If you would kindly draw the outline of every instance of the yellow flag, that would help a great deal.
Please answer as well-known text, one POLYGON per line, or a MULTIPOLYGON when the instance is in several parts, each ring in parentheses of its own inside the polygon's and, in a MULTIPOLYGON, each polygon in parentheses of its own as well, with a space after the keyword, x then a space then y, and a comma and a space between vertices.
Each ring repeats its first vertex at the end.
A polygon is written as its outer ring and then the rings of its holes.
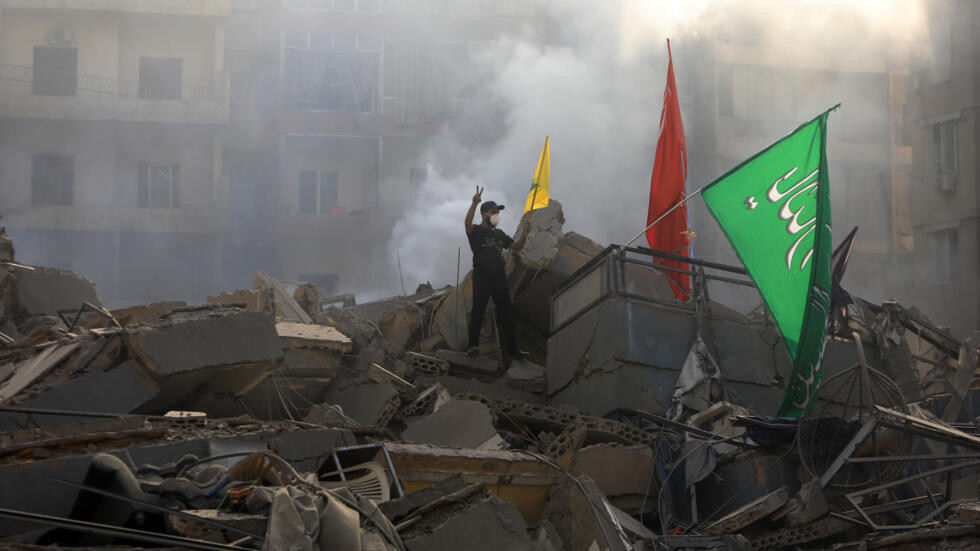
POLYGON ((524 210, 525 215, 530 210, 542 208, 548 206, 549 202, 550 158, 549 138, 547 137, 540 157, 537 166, 533 180, 529 191, 524 210))

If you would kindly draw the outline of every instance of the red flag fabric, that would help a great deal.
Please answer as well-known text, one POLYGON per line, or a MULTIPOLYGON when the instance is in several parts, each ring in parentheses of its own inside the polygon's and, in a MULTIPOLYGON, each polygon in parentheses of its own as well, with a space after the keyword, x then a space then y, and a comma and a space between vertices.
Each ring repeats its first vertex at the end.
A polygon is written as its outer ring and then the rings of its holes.
MULTIPOLYGON (((668 40, 669 63, 660 124, 660 131, 653 168, 647 223, 646 237, 650 248, 689 257, 689 237, 687 223, 686 205, 679 206, 654 226, 649 226, 684 198, 687 169, 687 151, 676 88, 669 42, 668 40)), ((689 275, 667 270, 662 270, 668 277, 675 295, 678 299, 686 300, 690 294, 689 275)), ((689 264, 674 260, 658 259, 655 263, 680 269, 690 270, 689 264)))

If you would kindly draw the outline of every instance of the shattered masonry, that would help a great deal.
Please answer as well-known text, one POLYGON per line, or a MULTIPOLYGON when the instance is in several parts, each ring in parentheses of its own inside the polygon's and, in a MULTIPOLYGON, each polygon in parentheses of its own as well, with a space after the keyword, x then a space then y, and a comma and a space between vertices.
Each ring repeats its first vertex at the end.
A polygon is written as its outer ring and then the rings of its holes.
POLYGON ((210 297, 205 305, 164 302, 107 312, 91 283, 70 272, 16 263, 11 239, 0 233, 0 537, 10 549, 162 547, 199 549, 494 550, 857 549, 969 549, 980 545, 980 432, 975 343, 956 341, 912 309, 854 299, 843 335, 828 340, 820 397, 802 419, 775 418, 791 363, 770 321, 763 315, 747 316, 710 299, 710 291, 744 277, 725 266, 693 264, 694 301, 676 302, 650 251, 602 247, 581 235, 563 232, 562 205, 554 201, 535 216, 526 249, 508 259, 507 272, 517 314, 519 343, 531 359, 500 357, 492 324, 486 323, 478 358, 462 354, 471 302, 471 277, 455 288, 420 287, 414 295, 371 303, 331 305, 309 284, 292 289, 261 271, 250 288, 210 297))

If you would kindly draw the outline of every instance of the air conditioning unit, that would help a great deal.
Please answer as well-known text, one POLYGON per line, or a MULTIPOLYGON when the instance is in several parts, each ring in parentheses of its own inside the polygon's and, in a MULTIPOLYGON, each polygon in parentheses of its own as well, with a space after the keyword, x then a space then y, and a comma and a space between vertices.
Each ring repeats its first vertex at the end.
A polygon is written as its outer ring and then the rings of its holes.
POLYGON ((940 174, 935 176, 935 184, 938 191, 943 192, 951 192, 955 190, 956 184, 956 173, 948 173, 946 174, 940 174))
POLYGON ((73 28, 67 25, 61 25, 54 28, 48 33, 48 41, 51 46, 66 46, 74 44, 74 33, 73 28))

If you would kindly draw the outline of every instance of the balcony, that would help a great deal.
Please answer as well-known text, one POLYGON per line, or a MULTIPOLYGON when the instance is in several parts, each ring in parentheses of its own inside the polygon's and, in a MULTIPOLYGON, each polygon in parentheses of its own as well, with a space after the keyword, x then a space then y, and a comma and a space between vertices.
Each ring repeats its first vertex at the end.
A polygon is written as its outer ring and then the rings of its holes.
POLYGON ((228 215, 226 211, 214 208, 174 209, 156 209, 109 207, 50 206, 33 208, 22 210, 10 210, 2 212, 5 225, 18 229, 36 229, 107 232, 211 233, 215 234, 226 233, 228 229, 228 215))
POLYGON ((127 13, 196 16, 228 16, 231 12, 231 0, 160 0, 149 2, 139 2, 131 0, 0 0, 0 4, 5 9, 27 8, 35 9, 73 10, 117 12, 127 13))
POLYGON ((215 84, 198 86, 152 87, 140 82, 115 79, 98 76, 35 69, 27 66, 0 64, 0 92, 7 101, 0 103, 0 118, 21 119, 110 120, 132 122, 150 122, 216 125, 227 125, 229 118, 229 104, 228 99, 229 73, 223 72, 215 84))

